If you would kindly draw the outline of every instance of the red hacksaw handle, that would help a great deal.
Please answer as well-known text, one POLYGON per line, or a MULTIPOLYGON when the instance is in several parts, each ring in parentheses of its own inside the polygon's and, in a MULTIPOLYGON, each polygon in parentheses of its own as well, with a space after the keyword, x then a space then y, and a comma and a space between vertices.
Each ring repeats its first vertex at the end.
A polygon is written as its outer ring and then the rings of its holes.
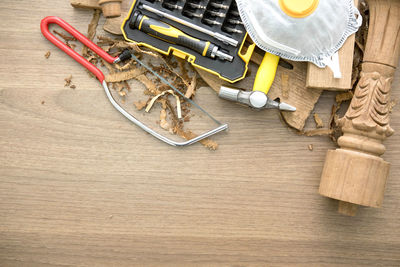
POLYGON ((74 28, 64 20, 58 17, 53 16, 49 16, 42 19, 40 27, 43 35, 51 42, 90 71, 94 74, 101 83, 104 81, 104 74, 95 66, 68 46, 53 35, 49 30, 49 24, 56 24, 58 25, 69 33, 82 43, 93 51, 109 63, 113 63, 117 58, 111 56, 81 33, 74 28))

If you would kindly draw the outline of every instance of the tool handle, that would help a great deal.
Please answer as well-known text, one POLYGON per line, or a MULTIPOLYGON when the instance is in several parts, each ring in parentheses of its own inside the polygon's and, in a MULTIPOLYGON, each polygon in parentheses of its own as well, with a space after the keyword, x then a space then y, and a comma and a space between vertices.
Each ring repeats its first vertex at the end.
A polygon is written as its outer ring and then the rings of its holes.
POLYGON ((86 68, 95 75, 100 82, 104 82, 104 74, 95 66, 86 59, 79 54, 57 38, 49 31, 49 24, 57 24, 66 31, 105 60, 110 63, 113 63, 118 57, 113 57, 111 56, 81 33, 74 28, 64 20, 58 17, 53 16, 49 16, 42 19, 40 27, 43 35, 51 42, 59 48, 86 68))
POLYGON ((274 55, 270 53, 266 52, 259 68, 256 75, 255 81, 253 87, 253 91, 259 91, 263 92, 267 94, 275 78, 277 68, 279 61, 279 56, 274 55))
POLYGON ((178 29, 158 20, 150 18, 143 15, 139 15, 135 23, 136 28, 143 32, 153 36, 160 39, 179 45, 186 47, 197 52, 203 56, 214 58, 213 51, 215 49, 215 45, 212 44, 208 41, 204 41, 190 36, 184 33, 178 29))

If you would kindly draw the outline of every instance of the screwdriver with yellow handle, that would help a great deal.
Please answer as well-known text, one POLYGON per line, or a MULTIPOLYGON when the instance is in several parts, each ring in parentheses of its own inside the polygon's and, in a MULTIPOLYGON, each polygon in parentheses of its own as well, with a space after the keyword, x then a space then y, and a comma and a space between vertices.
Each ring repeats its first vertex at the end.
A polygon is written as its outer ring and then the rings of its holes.
POLYGON ((178 29, 170 25, 158 20, 148 17, 144 15, 139 12, 135 12, 133 18, 128 26, 132 29, 137 29, 147 34, 170 43, 179 45, 190 49, 197 52, 203 56, 208 57, 213 59, 218 58, 222 60, 232 61, 233 57, 230 55, 221 51, 219 47, 212 43, 208 41, 204 41, 190 36, 184 33, 178 29))

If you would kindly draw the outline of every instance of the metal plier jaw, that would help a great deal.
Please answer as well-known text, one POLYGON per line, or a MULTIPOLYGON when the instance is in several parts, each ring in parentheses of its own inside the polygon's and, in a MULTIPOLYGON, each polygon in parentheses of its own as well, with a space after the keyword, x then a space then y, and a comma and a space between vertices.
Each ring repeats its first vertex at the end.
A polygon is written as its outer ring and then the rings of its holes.
POLYGON ((295 111, 296 108, 288 104, 282 102, 278 102, 271 99, 264 93, 260 91, 245 91, 222 86, 219 92, 219 97, 228 100, 241 103, 249 106, 256 109, 277 109, 285 111, 295 111))

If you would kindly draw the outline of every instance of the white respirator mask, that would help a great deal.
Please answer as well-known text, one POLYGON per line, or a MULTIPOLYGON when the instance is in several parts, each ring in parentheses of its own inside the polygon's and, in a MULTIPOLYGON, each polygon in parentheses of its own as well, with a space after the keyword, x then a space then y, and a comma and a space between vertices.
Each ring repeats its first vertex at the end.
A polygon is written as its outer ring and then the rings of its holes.
POLYGON ((340 78, 341 74, 339 64, 339 58, 337 52, 342 46, 348 37, 357 31, 362 22, 362 18, 358 10, 354 5, 354 0, 236 0, 241 18, 252 40, 262 49, 268 52, 289 60, 300 61, 309 61, 321 68, 328 66, 332 69, 335 78, 340 78))

